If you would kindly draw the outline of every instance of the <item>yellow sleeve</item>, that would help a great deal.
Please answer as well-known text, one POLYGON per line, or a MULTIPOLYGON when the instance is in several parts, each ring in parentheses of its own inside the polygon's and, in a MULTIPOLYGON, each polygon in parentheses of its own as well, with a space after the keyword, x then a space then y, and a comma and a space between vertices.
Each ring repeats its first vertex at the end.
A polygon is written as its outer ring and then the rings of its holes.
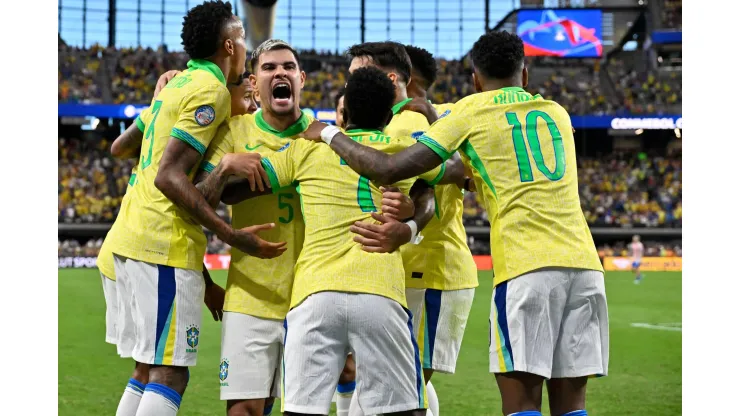
POLYGON ((197 150, 200 154, 204 155, 219 127, 230 114, 230 97, 227 89, 218 84, 212 83, 192 91, 184 98, 179 111, 178 119, 172 129, 170 135, 187 143, 197 150))
POLYGON ((471 125, 470 120, 465 117, 464 112, 457 106, 450 111, 447 116, 439 119, 431 126, 427 132, 417 139, 418 142, 427 146, 445 161, 451 157, 468 137, 471 125))
POLYGON ((446 166, 444 162, 435 168, 419 176, 419 178, 425 181, 431 186, 435 185, 443 178, 445 171, 446 166))
POLYGON ((137 126, 137 127, 142 133, 145 131, 146 125, 150 120, 149 121, 151 114, 151 110, 150 112, 151 107, 147 107, 146 109, 142 110, 142 111, 136 118, 134 122, 137 126))
POLYGON ((220 162, 225 154, 233 152, 233 137, 231 133, 230 123, 223 123, 216 133, 214 138, 208 147, 200 167, 203 170, 210 173, 220 162))
POLYGON ((263 167, 268 175, 273 193, 275 193, 281 189, 292 185, 298 178, 298 168, 305 157, 307 145, 312 143, 301 140, 296 140, 291 142, 282 149, 266 158, 263 158, 261 162, 263 167))

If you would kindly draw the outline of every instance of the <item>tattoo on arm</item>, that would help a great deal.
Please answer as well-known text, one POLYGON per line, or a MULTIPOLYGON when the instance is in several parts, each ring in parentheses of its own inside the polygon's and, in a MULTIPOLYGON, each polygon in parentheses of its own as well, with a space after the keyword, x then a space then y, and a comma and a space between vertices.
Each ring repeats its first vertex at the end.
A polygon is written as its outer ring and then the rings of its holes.
POLYGON ((195 186, 188 177, 187 172, 195 168, 201 157, 195 149, 186 143, 176 138, 171 138, 166 146, 155 181, 155 186, 168 198, 181 208, 200 224, 212 231, 223 240, 228 241, 233 230, 224 220, 220 218, 201 192, 195 186))
POLYGON ((139 130, 136 123, 133 123, 115 140, 111 146, 111 153, 113 157, 120 159, 138 158, 140 153, 143 136, 143 132, 139 130))
POLYGON ((224 173, 223 165, 220 164, 210 173, 203 171, 200 173, 196 179, 196 187, 201 193, 212 208, 218 207, 223 192, 229 178, 229 176, 224 173))
POLYGON ((419 175, 432 169, 442 163, 442 159, 428 147, 423 144, 417 143, 398 153, 390 155, 367 146, 359 144, 340 132, 332 139, 331 148, 356 172, 378 183, 393 183, 419 175))
POLYGON ((410 196, 414 202, 415 212, 413 219, 416 222, 418 231, 420 231, 427 225, 434 215, 435 211, 435 207, 434 188, 430 186, 423 180, 417 180, 410 190, 410 196))

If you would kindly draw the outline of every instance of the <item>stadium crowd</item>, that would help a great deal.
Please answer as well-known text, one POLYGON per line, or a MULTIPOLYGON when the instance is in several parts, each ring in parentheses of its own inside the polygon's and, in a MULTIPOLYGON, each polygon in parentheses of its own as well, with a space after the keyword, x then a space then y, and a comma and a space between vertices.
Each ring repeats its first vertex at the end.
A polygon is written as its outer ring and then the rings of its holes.
MULTIPOLYGON (((665 75, 652 71, 638 71, 618 59, 611 59, 608 64, 610 75, 619 94, 611 95, 606 92, 599 74, 601 65, 597 63, 565 64, 546 59, 539 59, 530 61, 530 67, 546 75, 531 79, 528 89, 560 103, 573 115, 591 114, 648 113, 668 113, 673 105, 681 105, 681 73, 665 75)), ((162 48, 127 48, 117 49, 94 46, 87 50, 69 47, 59 42, 59 102, 99 102, 104 95, 116 103, 147 103, 151 98, 158 76, 168 70, 184 68, 188 59, 183 52, 169 52, 162 48), (104 71, 98 71, 102 61, 104 71), (109 79, 107 84, 96 84, 109 79)), ((332 108, 335 94, 346 82, 347 64, 341 56, 305 50, 301 57, 313 63, 307 68, 307 77, 302 96, 302 106, 312 108, 332 108)), ((440 59, 438 79, 431 92, 432 102, 454 102, 474 92, 469 59, 451 60, 440 59)))

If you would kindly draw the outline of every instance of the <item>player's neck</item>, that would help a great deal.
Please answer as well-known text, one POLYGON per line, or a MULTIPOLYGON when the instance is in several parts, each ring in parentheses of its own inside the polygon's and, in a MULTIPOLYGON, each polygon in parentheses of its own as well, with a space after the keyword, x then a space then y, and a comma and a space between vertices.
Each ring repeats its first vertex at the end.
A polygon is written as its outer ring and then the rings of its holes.
POLYGON ((484 92, 497 90, 505 88, 510 88, 514 87, 523 88, 523 84, 520 80, 511 78, 509 79, 505 79, 487 80, 483 85, 483 90, 484 92))
POLYGON ((394 103, 393 102, 394 105, 409 98, 408 95, 406 88, 401 88, 397 86, 396 91, 396 95, 394 103))
POLYGON ((222 58, 218 56, 214 56, 211 58, 206 59, 218 66, 222 73, 227 83, 231 83, 234 81, 230 79, 231 74, 230 67, 226 59, 222 58))
POLYGON ((267 124, 271 127, 278 131, 284 131, 297 122, 301 116, 301 111, 299 107, 295 107, 293 113, 285 115, 277 115, 266 109, 262 109, 262 117, 267 124))

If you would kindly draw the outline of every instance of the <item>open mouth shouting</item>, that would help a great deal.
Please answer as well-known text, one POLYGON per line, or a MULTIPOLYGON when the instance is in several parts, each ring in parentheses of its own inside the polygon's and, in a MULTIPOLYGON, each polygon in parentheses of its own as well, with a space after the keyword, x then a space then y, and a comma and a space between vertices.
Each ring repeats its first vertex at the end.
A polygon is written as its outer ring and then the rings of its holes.
POLYGON ((272 98, 273 106, 281 109, 292 108, 292 88, 290 83, 284 80, 274 80, 272 87, 272 98))

